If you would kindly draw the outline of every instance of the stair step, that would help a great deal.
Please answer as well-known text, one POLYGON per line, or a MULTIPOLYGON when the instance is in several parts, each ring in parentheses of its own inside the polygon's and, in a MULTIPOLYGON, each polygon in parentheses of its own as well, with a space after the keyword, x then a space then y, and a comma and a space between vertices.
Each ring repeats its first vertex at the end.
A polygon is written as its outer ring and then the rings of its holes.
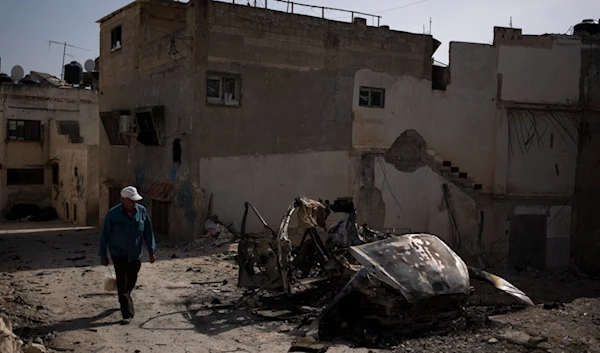
POLYGON ((463 172, 459 173, 458 177, 462 179, 466 179, 467 177, 467 173, 463 172))
POLYGON ((442 166, 447 167, 451 167, 451 162, 449 161, 443 161, 442 164, 442 166))
POLYGON ((459 168, 457 167, 451 167, 450 170, 451 173, 459 173, 459 168))
POLYGON ((474 184, 473 188, 476 190, 482 190, 482 184, 474 184))

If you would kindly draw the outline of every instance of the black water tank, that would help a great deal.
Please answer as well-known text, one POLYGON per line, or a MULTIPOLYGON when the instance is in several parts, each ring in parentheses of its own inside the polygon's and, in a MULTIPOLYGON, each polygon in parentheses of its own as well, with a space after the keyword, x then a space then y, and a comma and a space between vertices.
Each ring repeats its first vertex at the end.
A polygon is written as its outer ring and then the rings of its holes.
POLYGON ((3 83, 13 83, 13 81, 11 77, 3 73, 0 73, 0 84, 3 83))
POLYGON ((72 62, 64 66, 64 79, 67 83, 72 84, 78 84, 82 83, 83 79, 83 69, 81 65, 75 61, 72 61, 72 62))
POLYGON ((584 20, 580 23, 574 26, 574 29, 573 34, 576 35, 587 35, 585 34, 594 35, 600 33, 600 24, 596 23, 594 22, 596 21, 589 19, 585 19, 587 20, 584 20))
POLYGON ((27 75, 18 82, 25 85, 39 85, 40 83, 40 81, 35 78, 30 76, 31 75, 27 75))

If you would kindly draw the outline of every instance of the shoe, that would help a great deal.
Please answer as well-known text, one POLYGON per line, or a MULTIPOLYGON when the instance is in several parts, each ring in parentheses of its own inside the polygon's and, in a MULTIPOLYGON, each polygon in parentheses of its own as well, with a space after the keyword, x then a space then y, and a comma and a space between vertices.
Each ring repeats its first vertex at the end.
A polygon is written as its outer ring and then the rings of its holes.
POLYGON ((130 318, 125 318, 121 321, 121 325, 127 325, 131 323, 132 319, 130 318))

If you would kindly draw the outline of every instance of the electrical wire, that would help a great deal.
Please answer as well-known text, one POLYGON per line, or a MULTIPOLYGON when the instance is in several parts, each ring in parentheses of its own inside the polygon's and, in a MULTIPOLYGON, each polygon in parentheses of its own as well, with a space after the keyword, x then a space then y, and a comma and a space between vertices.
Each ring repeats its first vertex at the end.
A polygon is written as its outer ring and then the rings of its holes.
MULTIPOLYGON (((387 185, 390 191, 390 193, 392 197, 398 206, 401 211, 402 207, 399 201, 396 197, 393 192, 393 190, 388 180, 385 165, 381 157, 379 160, 380 166, 384 177, 383 184, 387 185)), ((382 193, 383 191, 383 185, 382 186, 382 193)))
POLYGON ((379 14, 397 10, 409 7, 415 5, 423 3, 429 0, 421 0, 419 1, 418 1, 403 5, 403 6, 396 7, 381 11, 373 13, 374 14, 379 14))
MULTIPOLYGON (((589 176, 591 176, 594 171, 600 164, 600 158, 597 162, 581 181, 575 189, 576 190, 586 181, 589 176)), ((561 208, 547 224, 548 225, 552 223, 562 211, 571 201, 573 198, 575 194, 575 192, 574 192, 565 203, 561 208)))

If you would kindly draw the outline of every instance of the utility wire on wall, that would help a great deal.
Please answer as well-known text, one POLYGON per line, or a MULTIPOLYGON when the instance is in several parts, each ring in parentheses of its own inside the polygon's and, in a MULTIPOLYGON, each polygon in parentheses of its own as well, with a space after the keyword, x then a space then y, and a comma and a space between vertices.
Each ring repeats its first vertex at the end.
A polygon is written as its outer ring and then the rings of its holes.
POLYGON ((548 221, 547 225, 551 224, 563 210, 572 200, 575 194, 576 190, 578 190, 583 184, 592 174, 599 165, 600 167, 600 158, 597 162, 585 176, 577 186, 575 189, 575 191, 563 205, 550 221, 548 221))

